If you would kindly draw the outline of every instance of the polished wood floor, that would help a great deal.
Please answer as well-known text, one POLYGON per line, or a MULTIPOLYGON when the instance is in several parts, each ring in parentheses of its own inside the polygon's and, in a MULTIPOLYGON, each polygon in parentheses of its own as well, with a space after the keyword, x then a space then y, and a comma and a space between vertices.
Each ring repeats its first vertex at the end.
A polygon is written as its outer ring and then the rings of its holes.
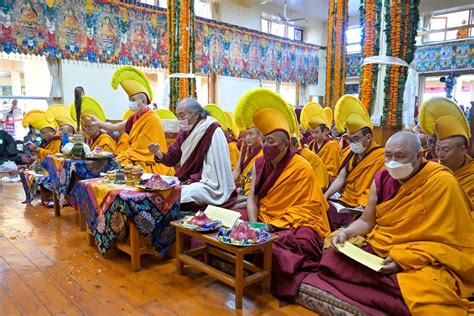
POLYGON ((25 198, 20 183, 8 184, 0 183, 0 315, 46 315, 57 314, 80 315, 114 315, 129 314, 152 315, 225 315, 229 314, 264 315, 311 315, 310 311, 298 305, 291 305, 280 308, 277 300, 257 286, 246 289, 243 310, 235 311, 233 290, 204 274, 187 270, 185 275, 177 276, 174 259, 160 261, 153 257, 144 257, 141 271, 134 273, 130 271, 130 263, 128 255, 116 254, 106 258, 102 257, 95 247, 87 246, 85 233, 78 230, 76 211, 71 208, 64 209, 61 217, 55 218, 53 210, 38 206, 26 206, 20 203, 25 198))

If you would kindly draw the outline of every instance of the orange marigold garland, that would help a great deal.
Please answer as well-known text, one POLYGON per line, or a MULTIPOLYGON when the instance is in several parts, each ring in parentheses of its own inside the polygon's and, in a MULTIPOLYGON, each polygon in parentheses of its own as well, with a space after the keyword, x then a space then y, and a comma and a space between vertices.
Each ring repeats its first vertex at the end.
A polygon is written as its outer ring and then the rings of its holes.
POLYGON ((345 81, 346 45, 346 33, 348 21, 348 0, 329 0, 328 38, 327 64, 326 77, 326 82, 325 105, 332 107, 344 93, 345 81))
MULTIPOLYGON (((414 57, 416 32, 419 20, 419 13, 418 8, 419 4, 419 0, 393 0, 385 2, 385 18, 387 34, 386 40, 387 46, 387 51, 386 55, 399 58, 410 64, 414 57)), ((382 126, 401 128, 402 124, 402 116, 403 100, 405 85, 407 78, 408 68, 400 65, 388 65, 386 69, 384 84, 384 94, 385 92, 383 111, 382 126)))
MULTIPOLYGON (((364 58, 375 56, 379 54, 380 25, 381 21, 381 0, 362 0, 360 8, 360 21, 362 28, 361 44, 362 48, 362 53, 364 58)), ((360 82, 360 87, 359 98, 370 114, 372 111, 373 105, 375 98, 375 92, 377 81, 378 64, 367 64, 362 67, 360 82)))
MULTIPOLYGON (((194 0, 168 0, 168 6, 167 17, 169 42, 169 62, 168 64, 169 74, 178 73, 194 73, 195 37, 194 18, 194 0)), ((188 78, 170 78, 170 110, 174 112, 179 100, 190 96, 195 97, 195 80, 188 78)))

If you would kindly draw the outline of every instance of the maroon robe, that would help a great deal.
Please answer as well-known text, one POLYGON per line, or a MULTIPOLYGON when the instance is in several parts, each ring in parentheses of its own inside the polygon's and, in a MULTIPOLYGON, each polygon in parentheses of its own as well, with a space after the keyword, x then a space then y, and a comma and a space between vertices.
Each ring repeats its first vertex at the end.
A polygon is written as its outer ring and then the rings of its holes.
POLYGON ((249 146, 246 145, 242 147, 242 149, 239 164, 241 169, 239 170, 244 170, 252 160, 262 149, 262 145, 260 145, 250 153, 251 154, 247 156, 247 151, 249 150, 249 146))

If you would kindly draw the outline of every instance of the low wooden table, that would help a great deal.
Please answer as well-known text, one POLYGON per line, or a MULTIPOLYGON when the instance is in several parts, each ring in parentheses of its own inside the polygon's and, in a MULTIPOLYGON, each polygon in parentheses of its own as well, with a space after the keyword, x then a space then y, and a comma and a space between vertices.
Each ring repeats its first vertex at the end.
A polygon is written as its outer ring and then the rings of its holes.
POLYGON ((193 231, 181 226, 179 220, 170 223, 176 228, 176 256, 177 270, 178 274, 182 274, 184 263, 215 278, 235 288, 235 301, 236 309, 241 309, 242 305, 243 289, 249 285, 262 281, 264 290, 269 290, 271 282, 272 254, 272 244, 279 236, 272 234, 270 240, 263 244, 245 247, 229 245, 222 242, 216 239, 217 232, 209 233, 202 233, 193 231), (235 263, 235 276, 230 275, 209 265, 209 254, 231 263, 235 263), (243 259, 246 254, 263 249, 264 255, 263 269, 243 259), (205 246, 185 251, 184 250, 184 236, 194 237, 205 243, 205 246), (204 262, 198 260, 193 257, 204 255, 204 262), (251 274, 244 278, 244 270, 251 272, 251 274))

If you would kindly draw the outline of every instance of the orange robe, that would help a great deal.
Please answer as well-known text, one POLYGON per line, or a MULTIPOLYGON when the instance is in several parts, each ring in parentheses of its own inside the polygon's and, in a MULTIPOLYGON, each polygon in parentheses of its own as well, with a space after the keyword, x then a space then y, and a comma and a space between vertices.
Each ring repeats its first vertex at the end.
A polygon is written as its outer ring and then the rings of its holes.
POLYGON ((117 154, 119 154, 127 150, 128 146, 129 135, 125 132, 123 132, 119 137, 117 142, 117 146, 116 150, 117 154))
POLYGON ((163 152, 167 152, 168 148, 161 121, 154 111, 147 111, 141 115, 133 125, 130 132, 128 142, 128 148, 117 156, 117 160, 121 162, 122 165, 133 164, 140 165, 146 173, 154 173, 164 175, 174 175, 174 169, 155 162, 153 154, 149 152, 148 147, 149 143, 159 143, 163 152))
POLYGON ((95 149, 96 147, 100 147, 105 151, 110 152, 115 154, 117 150, 116 151, 116 147, 117 147, 115 142, 111 136, 105 133, 101 133, 95 140, 90 147, 91 151, 95 149))
POLYGON ((53 155, 57 153, 58 153, 61 148, 61 139, 55 139, 50 142, 43 148, 39 148, 39 150, 37 153, 38 158, 41 162, 46 156, 47 155, 53 155))
POLYGON ((283 171, 264 197, 258 200, 259 209, 258 218, 261 221, 279 228, 284 229, 307 227, 312 228, 319 236, 323 237, 327 236, 330 232, 329 224, 327 216, 328 203, 324 197, 315 175, 309 163, 300 155, 294 155, 288 163, 283 171))
MULTIPOLYGON (((454 171, 453 173, 455 177, 459 182, 470 199, 474 206, 474 159, 467 155, 466 157, 464 165, 454 171)), ((474 219, 474 212, 473 217, 474 219)))
POLYGON ((339 144, 336 140, 327 140, 319 150, 317 147, 317 142, 313 141, 309 146, 321 159, 325 165, 330 178, 334 178, 337 177, 340 166, 342 162, 342 150, 339 144))
MULTIPOLYGON (((352 207, 362 206, 366 206, 370 189, 375 173, 384 167, 384 149, 377 144, 373 141, 368 149, 368 154, 359 162, 354 167, 355 159, 358 155, 354 154, 345 165, 346 170, 348 173, 344 186, 340 193, 342 197, 338 198, 343 202, 352 207)), ((348 155, 352 154, 351 151, 348 155)))
MULTIPOLYGON (((252 180, 252 170, 256 159, 263 156, 263 152, 260 148, 259 151, 256 155, 241 172, 241 173, 237 179, 236 182, 237 187, 241 187, 242 189, 242 194, 244 195, 248 195, 250 191, 252 180)), ((249 151, 246 151, 246 156, 244 157, 244 161, 246 160, 249 154, 249 151)))
POLYGON ((329 175, 326 166, 320 157, 308 148, 303 148, 301 151, 301 156, 303 156, 310 164, 312 168, 316 175, 317 180, 319 185, 323 191, 326 190, 329 184, 329 175))
POLYGON ((237 143, 235 142, 229 142, 228 145, 230 157, 231 167, 233 171, 237 164, 239 159, 239 151, 237 147, 237 143))
POLYGON ((472 206, 466 194, 448 169, 434 162, 429 162, 419 172, 400 187, 394 197, 377 205, 376 210, 376 225, 367 236, 369 243, 377 254, 382 257, 391 256, 404 270, 396 275, 405 302, 413 315, 466 315, 474 312, 474 303, 466 299, 474 294, 474 223, 471 218, 472 206))

